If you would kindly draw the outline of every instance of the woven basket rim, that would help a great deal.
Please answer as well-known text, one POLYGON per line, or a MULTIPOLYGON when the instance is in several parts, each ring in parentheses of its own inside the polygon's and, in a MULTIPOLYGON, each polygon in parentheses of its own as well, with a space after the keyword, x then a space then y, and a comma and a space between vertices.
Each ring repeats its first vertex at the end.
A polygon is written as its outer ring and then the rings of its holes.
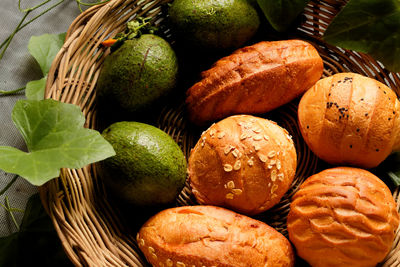
MULTIPOLYGON (((52 220, 67 255, 75 266, 119 266, 123 265, 136 266, 147 266, 146 262, 137 246, 134 235, 130 235, 127 227, 122 223, 105 197, 107 193, 98 177, 96 163, 77 170, 62 169, 60 177, 40 187, 40 195, 45 208, 52 220)), ((173 0, 112 0, 101 5, 94 6, 79 15, 69 27, 65 43, 53 62, 47 80, 45 97, 79 105, 86 118, 85 127, 96 128, 95 96, 95 85, 102 63, 110 51, 100 48, 100 44, 106 37, 114 35, 124 29, 124 22, 133 16, 145 14, 152 17, 155 24, 163 23, 164 14, 160 6, 173 0)), ((325 76, 333 73, 350 71, 360 73, 378 80, 395 89, 399 96, 400 76, 385 69, 383 65, 377 62, 368 55, 334 47, 325 43, 322 39, 322 34, 333 17, 347 0, 311 0, 303 14, 304 20, 293 36, 311 42, 321 54, 325 64, 325 76)), ((186 155, 190 152, 190 147, 195 141, 194 137, 182 138, 182 129, 185 125, 181 110, 175 107, 171 110, 166 110, 165 116, 160 119, 159 126, 172 136, 183 148, 186 155)), ((399 226, 392 249, 382 266, 400 266, 400 228, 399 226)), ((397 202, 397 208, 400 212, 400 187, 395 187, 393 195, 397 202)), ((177 200, 177 205, 188 203, 190 191, 177 200)))

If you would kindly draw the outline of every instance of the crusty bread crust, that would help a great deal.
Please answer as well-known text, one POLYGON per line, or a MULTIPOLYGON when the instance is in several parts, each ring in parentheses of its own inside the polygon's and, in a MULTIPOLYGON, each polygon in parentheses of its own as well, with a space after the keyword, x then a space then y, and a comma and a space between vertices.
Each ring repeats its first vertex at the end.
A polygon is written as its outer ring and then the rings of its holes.
POLYGON ((221 206, 249 215, 260 213, 277 204, 289 188, 295 175, 297 158, 294 143, 286 130, 269 120, 248 115, 233 115, 213 125, 201 135, 189 158, 188 169, 190 185, 197 201, 201 204, 221 206))
POLYGON ((323 70, 323 62, 315 48, 307 42, 295 40, 268 42, 264 41, 238 50, 232 54, 217 61, 212 68, 202 73, 202 80, 191 87, 187 92, 187 105, 191 121, 197 124, 203 124, 208 121, 212 121, 226 117, 230 115, 244 113, 251 114, 264 113, 289 102, 310 88, 321 77, 323 70))
POLYGON ((210 206, 185 206, 165 210, 152 217, 140 230, 137 236, 139 247, 147 259, 153 266, 182 267, 202 266, 231 267, 288 267, 294 265, 294 255, 289 241, 277 231, 264 223, 222 208, 210 206))
POLYGON ((399 224, 399 215, 396 208, 396 204, 387 186, 376 176, 365 170, 347 167, 339 167, 323 171, 310 177, 301 185, 300 189, 293 197, 287 223, 290 241, 295 245, 298 255, 309 262, 313 267, 338 267, 351 266, 358 267, 374 266, 385 258, 391 247, 395 236, 395 232, 399 224))
POLYGON ((340 73, 320 80, 309 90, 304 94, 299 104, 298 115, 301 132, 305 140, 313 152, 322 159, 332 164, 338 165, 342 164, 370 168, 377 166, 392 152, 400 133, 400 104, 395 93, 385 85, 373 79, 354 73, 340 73))

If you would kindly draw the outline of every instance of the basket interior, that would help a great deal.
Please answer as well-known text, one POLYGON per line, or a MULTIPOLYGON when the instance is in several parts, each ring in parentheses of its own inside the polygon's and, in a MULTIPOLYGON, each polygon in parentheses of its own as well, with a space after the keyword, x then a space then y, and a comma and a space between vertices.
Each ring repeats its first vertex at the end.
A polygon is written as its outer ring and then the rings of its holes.
MULTIPOLYGON (((93 164, 79 170, 63 169, 59 178, 51 181, 41 188, 42 201, 51 217, 68 256, 76 266, 146 266, 146 262, 136 244, 135 232, 142 219, 153 211, 146 212, 124 206, 116 210, 115 201, 109 196, 98 176, 97 165, 93 164)), ((151 17, 153 24, 160 27, 160 34, 172 43, 175 43, 166 22, 166 4, 172 1, 126 0, 112 0, 101 6, 95 6, 80 15, 71 25, 67 34, 66 42, 54 61, 48 76, 45 97, 79 105, 86 117, 86 128, 101 129, 98 123, 101 119, 96 111, 96 94, 95 85, 104 59, 109 54, 109 50, 101 47, 101 42, 123 30, 126 22, 138 16, 151 17)), ((399 94, 400 83, 399 74, 388 71, 380 64, 367 55, 334 47, 323 42, 321 37, 326 27, 346 1, 334 0, 316 1, 310 1, 304 12, 300 26, 284 38, 299 38, 311 42, 318 50, 324 61, 324 77, 340 72, 356 72, 383 82, 393 89, 399 94)), ((287 236, 286 217, 289 211, 290 199, 304 179, 326 166, 310 151, 302 139, 297 123, 297 99, 291 103, 272 112, 260 116, 277 121, 279 125, 287 129, 294 138, 299 159, 296 176, 290 191, 285 195, 280 203, 272 209, 254 217, 267 223, 287 236)), ((170 99, 172 103, 160 110, 156 110, 154 116, 150 118, 154 124, 172 136, 182 149, 187 159, 202 130, 191 125, 186 118, 183 100, 186 83, 182 83, 178 92, 182 97, 175 95, 170 99)), ((383 266, 398 266, 400 254, 399 241, 399 230, 392 250, 385 261, 383 266)), ((196 202, 187 183, 176 201, 175 205, 194 205, 196 202)), ((282 36, 266 36, 262 34, 255 38, 282 38, 282 36)), ((393 192, 400 207, 398 187, 393 192)), ((206 66, 211 61, 205 61, 199 68, 206 66)), ((189 84, 193 81, 189 79, 185 81, 189 84)), ((191 78, 196 79, 196 73, 191 78)))

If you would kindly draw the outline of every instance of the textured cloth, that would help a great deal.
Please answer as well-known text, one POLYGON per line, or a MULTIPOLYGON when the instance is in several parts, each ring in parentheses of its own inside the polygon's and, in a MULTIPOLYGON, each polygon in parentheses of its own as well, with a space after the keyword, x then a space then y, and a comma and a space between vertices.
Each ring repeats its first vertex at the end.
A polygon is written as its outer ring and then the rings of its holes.
MULTIPOLYGON (((33 35, 41 35, 46 33, 55 34, 66 32, 69 26, 77 15, 80 13, 75 0, 65 0, 62 4, 27 26, 16 34, 14 38, 0 63, 0 90, 13 90, 25 86, 28 81, 40 79, 42 75, 40 68, 28 51, 27 47, 29 39, 33 35)), ((11 113, 16 100, 25 98, 22 91, 19 95, 9 96, 0 96, 0 145, 12 146, 21 149, 26 149, 22 138, 11 119, 11 113)), ((0 43, 10 35, 18 24, 24 14, 18 10, 18 0, 0 0, 0 43)), ((30 195, 37 192, 37 188, 31 185, 22 178, 18 178, 16 182, 4 195, 0 197, 0 202, 4 204, 4 197, 7 195, 10 201, 10 206, 14 208, 25 209, 26 202, 30 195)), ((2 208, 0 208, 0 236, 5 236, 16 230, 8 213, 2 208)), ((14 176, 13 174, 6 174, 0 170, 0 190, 5 187, 14 176)), ((26 20, 27 22, 32 18, 60 0, 52 0, 44 6, 30 14, 26 20)), ((44 0, 21 0, 21 9, 33 7, 44 0)), ((19 224, 24 214, 19 213, 14 213, 19 224)))

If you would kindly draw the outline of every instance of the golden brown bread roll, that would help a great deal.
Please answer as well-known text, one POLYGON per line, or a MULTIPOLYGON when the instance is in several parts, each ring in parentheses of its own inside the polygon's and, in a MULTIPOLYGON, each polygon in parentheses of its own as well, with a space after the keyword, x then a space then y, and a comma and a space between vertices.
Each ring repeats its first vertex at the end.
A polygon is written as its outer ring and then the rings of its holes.
POLYGON ((165 210, 157 214, 147 221, 140 230, 137 236, 139 247, 147 259, 153 266, 178 267, 206 266, 225 267, 288 267, 294 265, 294 255, 289 241, 281 234, 266 224, 261 222, 225 209, 211 206, 186 206, 165 210))
POLYGON ((326 170, 312 176, 303 183, 298 191, 293 197, 288 218, 288 227, 289 237, 296 248, 297 254, 315 267, 334 267, 349 266, 358 267, 374 266, 385 258, 390 249, 395 236, 395 232, 399 224, 399 215, 396 209, 396 204, 387 186, 376 176, 365 170, 347 167, 339 167, 326 170))
POLYGON ((212 68, 202 73, 202 80, 191 87, 187 92, 187 97, 186 101, 191 121, 197 124, 203 124, 208 121, 224 118, 230 115, 244 113, 251 114, 264 113, 289 102, 310 88, 321 77, 323 70, 323 62, 315 48, 307 42, 296 40, 288 40, 286 41, 262 42, 237 50, 232 54, 217 61, 212 68))
POLYGON ((189 157, 188 169, 190 184, 193 193, 200 204, 223 206, 245 214, 256 214, 266 210, 277 204, 289 188, 295 174, 297 157, 293 142, 287 131, 271 121, 249 115, 236 115, 227 118, 213 125, 206 131, 202 135, 189 157))
POLYGON ((298 107, 298 116, 302 135, 310 148, 320 158, 332 164, 338 164, 352 165, 367 168, 375 167, 379 164, 394 150, 400 150, 399 134, 400 122, 399 118, 400 106, 395 93, 385 85, 373 79, 353 73, 340 73, 320 80, 309 90, 303 96, 298 107))

